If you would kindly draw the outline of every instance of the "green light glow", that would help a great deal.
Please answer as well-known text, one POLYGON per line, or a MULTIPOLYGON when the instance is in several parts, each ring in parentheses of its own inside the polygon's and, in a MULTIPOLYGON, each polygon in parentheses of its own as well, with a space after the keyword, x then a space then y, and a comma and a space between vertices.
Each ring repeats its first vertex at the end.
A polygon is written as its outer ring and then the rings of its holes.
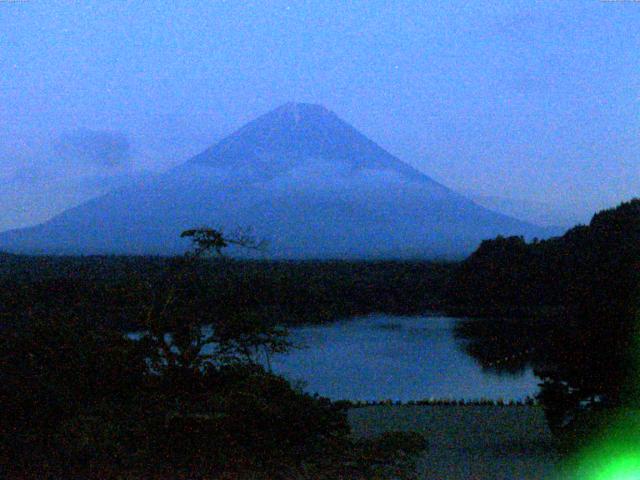
MULTIPOLYGON (((587 446, 567 464, 572 475, 566 475, 561 479, 590 480, 640 480, 640 410, 637 406, 637 402, 633 402, 637 407, 618 409, 614 412, 602 412, 592 416, 600 426, 587 446)), ((639 313, 634 338, 634 345, 636 372, 640 372, 640 315, 639 313)), ((628 384, 628 398, 635 399, 640 398, 640 378, 635 374, 628 384)))
POLYGON ((604 466, 604 468, 590 477, 594 480, 640 480, 640 456, 634 455, 611 459, 609 464, 604 466))
POLYGON ((582 450, 570 463, 569 471, 573 473, 565 478, 585 480, 640 480, 640 412, 636 410, 626 409, 611 418, 605 419, 607 424, 603 432, 594 439, 589 447, 582 450))

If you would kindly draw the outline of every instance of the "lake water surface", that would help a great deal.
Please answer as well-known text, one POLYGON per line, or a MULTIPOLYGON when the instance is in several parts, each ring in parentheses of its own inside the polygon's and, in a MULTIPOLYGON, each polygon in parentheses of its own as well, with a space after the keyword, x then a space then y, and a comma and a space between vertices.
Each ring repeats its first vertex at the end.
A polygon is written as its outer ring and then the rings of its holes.
POLYGON ((306 347, 275 357, 272 361, 273 370, 291 380, 303 380, 306 385, 305 390, 333 399, 368 400, 392 399, 405 401, 429 398, 475 399, 484 398, 522 399, 536 394, 538 381, 530 369, 518 376, 487 373, 470 357, 460 349, 459 341, 453 336, 453 329, 458 319, 439 316, 421 316, 403 317, 381 314, 377 314, 328 324, 291 328, 289 337, 294 343, 306 347))

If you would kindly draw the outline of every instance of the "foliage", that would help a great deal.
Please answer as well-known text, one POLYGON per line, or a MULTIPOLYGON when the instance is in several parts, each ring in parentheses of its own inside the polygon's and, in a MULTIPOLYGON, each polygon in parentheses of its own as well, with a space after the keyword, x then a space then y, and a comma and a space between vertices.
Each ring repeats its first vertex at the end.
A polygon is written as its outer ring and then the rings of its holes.
POLYGON ((327 438, 346 444, 349 430, 344 414, 329 402, 293 390, 285 380, 270 373, 254 363, 242 362, 218 366, 205 362, 200 369, 178 363, 166 366, 161 373, 148 368, 141 343, 128 339, 117 332, 100 330, 72 319, 54 323, 35 321, 28 326, 4 336, 1 346, 0 388, 2 429, 0 444, 2 463, 19 471, 32 471, 34 475, 90 475, 90 470, 152 471, 163 468, 213 474, 246 470, 277 472, 284 465, 294 467, 306 459, 327 454, 332 445, 327 438))
MULTIPOLYGON (((31 309, 5 325, 0 345, 0 463, 7 478, 220 478, 309 479, 411 477, 414 457, 423 447, 421 436, 398 434, 376 440, 353 441, 344 410, 328 400, 299 392, 282 378, 264 369, 256 360, 256 352, 271 353, 287 350, 286 330, 239 310, 234 316, 212 318, 202 311, 210 326, 203 331, 199 312, 187 301, 202 258, 214 246, 207 243, 213 236, 205 232, 202 237, 195 233, 196 248, 189 256, 171 261, 157 282, 152 300, 128 313, 138 315, 143 331, 133 338, 95 321, 95 317, 67 314, 68 309, 31 309)), ((148 291, 145 285, 135 292, 135 296, 148 291)))
POLYGON ((227 238, 217 231, 210 228, 184 231, 182 236, 192 238, 195 247, 182 258, 174 259, 159 286, 152 291, 153 299, 139 323, 144 331, 140 342, 148 348, 150 365, 155 373, 171 368, 200 369, 239 362, 256 363, 255 356, 262 352, 268 360, 271 354, 285 352, 292 346, 286 339, 288 332, 284 328, 243 311, 233 312, 225 316, 213 317, 206 314, 206 310, 194 310, 191 305, 194 292, 190 290, 191 285, 198 284, 196 267, 199 260, 212 252, 217 255, 228 245, 233 244, 248 248, 259 248, 259 244, 249 237, 227 238), (203 322, 206 318, 208 329, 203 329, 203 322), (206 347, 211 351, 205 352, 206 347))
MULTIPOLYGON (((597 213, 588 226, 576 226, 561 237, 527 244, 520 238, 500 238, 484 242, 476 252, 460 266, 448 288, 451 302, 469 306, 476 305, 481 312, 492 313, 522 307, 534 309, 544 307, 560 313, 549 322, 522 323, 519 339, 510 353, 536 352, 523 357, 536 366, 536 373, 543 380, 540 401, 545 406, 551 426, 556 430, 562 430, 575 411, 594 405, 614 407, 638 403, 638 319, 640 292, 640 198, 611 209, 597 213)), ((479 345, 496 343, 496 335, 486 335, 480 338, 479 345)), ((485 362, 490 361, 484 353, 491 348, 478 348, 475 354, 485 362)))
POLYGON ((23 326, 5 332, 0 343, 0 389, 2 426, 1 441, 2 457, 18 469, 25 468, 26 464, 50 463, 62 466, 72 463, 71 458, 84 459, 94 456, 97 460, 111 458, 118 462, 128 450, 129 443, 135 443, 142 432, 135 432, 144 402, 140 396, 146 368, 143 357, 132 342, 119 333, 97 328, 77 318, 43 319, 35 318, 23 326))

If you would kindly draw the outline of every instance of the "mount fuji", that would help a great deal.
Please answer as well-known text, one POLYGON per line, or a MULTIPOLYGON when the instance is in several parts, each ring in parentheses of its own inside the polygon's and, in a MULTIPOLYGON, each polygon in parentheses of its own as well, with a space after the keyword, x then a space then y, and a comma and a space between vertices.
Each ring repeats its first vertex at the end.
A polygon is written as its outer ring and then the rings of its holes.
POLYGON ((550 236, 548 230, 489 210, 440 184, 392 155, 321 105, 289 103, 263 115, 185 163, 163 174, 111 192, 66 211, 41 225, 0 233, 0 250, 18 253, 43 254, 176 254, 184 252, 187 245, 179 236, 183 230, 203 226, 219 228, 231 235, 236 229, 249 228, 268 244, 266 257, 288 259, 337 258, 454 258, 468 254, 484 239, 499 235, 550 236))

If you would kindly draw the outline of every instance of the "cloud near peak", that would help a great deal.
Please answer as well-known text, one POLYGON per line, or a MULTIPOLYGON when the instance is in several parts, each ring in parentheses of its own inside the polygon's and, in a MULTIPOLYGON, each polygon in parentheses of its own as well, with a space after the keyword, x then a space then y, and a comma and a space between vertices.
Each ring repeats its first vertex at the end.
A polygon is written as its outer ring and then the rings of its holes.
POLYGON ((119 167, 128 164, 131 158, 131 145, 128 137, 121 132, 101 131, 82 129, 73 132, 61 135, 53 145, 54 154, 61 159, 71 164, 81 164, 107 168, 119 167))

